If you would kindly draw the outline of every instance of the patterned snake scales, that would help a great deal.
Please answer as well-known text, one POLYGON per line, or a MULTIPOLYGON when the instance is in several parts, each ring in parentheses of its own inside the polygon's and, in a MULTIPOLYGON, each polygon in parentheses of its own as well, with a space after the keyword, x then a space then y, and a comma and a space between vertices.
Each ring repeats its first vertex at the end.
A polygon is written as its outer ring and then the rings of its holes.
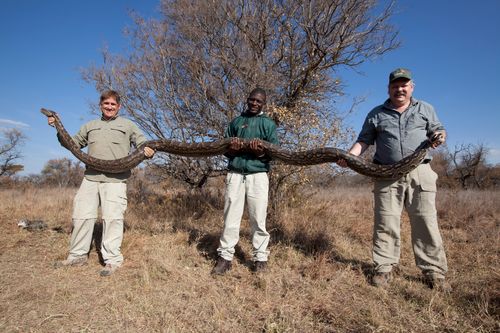
MULTIPOLYGON (((283 149, 279 146, 263 141, 262 145, 267 156, 281 161, 287 164, 301 166, 335 162, 341 159, 345 160, 348 167, 360 174, 378 179, 398 179, 417 167, 425 158, 427 150, 430 146, 430 141, 426 141, 413 153, 395 164, 387 165, 380 165, 368 162, 341 149, 327 147, 298 151, 291 151, 283 149)), ((132 169, 146 159, 142 147, 147 146, 157 151, 189 157, 205 157, 221 155, 228 151, 231 139, 230 138, 218 141, 198 143, 187 143, 169 140, 149 140, 127 157, 113 160, 105 160, 94 158, 83 152, 75 143, 64 127, 57 113, 42 108, 41 112, 48 117, 55 117, 54 123, 62 143, 76 157, 86 165, 98 171, 110 173, 120 173, 132 169)), ((248 149, 248 139, 244 143, 244 148, 248 149)))

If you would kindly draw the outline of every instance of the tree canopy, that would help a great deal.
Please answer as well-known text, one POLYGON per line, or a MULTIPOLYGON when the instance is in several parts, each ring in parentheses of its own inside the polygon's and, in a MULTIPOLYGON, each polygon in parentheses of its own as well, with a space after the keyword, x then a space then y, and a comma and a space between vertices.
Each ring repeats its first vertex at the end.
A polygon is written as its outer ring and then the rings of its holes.
MULTIPOLYGON (((287 148, 298 149, 313 146, 337 145, 351 140, 351 132, 343 123, 342 112, 336 108, 335 102, 345 92, 340 70, 354 68, 399 46, 397 30, 389 23, 393 8, 393 1, 381 7, 375 0, 296 0, 292 1, 230 0, 214 1, 162 0, 160 20, 135 17, 135 27, 128 31, 133 51, 126 55, 114 55, 104 50, 104 65, 88 68, 83 74, 85 79, 94 84, 99 91, 112 88, 123 95, 123 108, 151 137, 196 142, 220 139, 229 121, 244 110, 246 96, 254 87, 263 87, 268 93, 268 113, 278 123, 280 143, 287 148)), ((223 158, 191 159, 163 155, 155 160, 165 172, 194 186, 204 183, 206 178, 220 173, 224 166, 223 158)), ((301 168, 278 168, 272 172, 279 178, 291 179, 301 173, 301 168)))

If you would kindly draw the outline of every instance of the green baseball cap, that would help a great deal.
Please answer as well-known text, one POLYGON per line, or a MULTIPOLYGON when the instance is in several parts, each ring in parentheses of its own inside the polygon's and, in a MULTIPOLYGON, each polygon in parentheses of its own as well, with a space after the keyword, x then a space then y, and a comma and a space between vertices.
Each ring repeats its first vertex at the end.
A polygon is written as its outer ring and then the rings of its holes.
POLYGON ((390 73, 389 78, 389 83, 394 81, 395 80, 402 78, 410 80, 412 79, 412 75, 410 71, 410 70, 403 68, 398 68, 396 69, 390 73))

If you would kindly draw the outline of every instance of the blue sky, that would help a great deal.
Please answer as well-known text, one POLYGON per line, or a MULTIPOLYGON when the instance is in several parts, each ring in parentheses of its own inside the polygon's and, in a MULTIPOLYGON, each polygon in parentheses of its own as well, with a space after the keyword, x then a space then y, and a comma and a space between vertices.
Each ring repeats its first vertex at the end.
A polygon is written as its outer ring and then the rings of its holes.
MULTIPOLYGON (((80 70, 93 64, 101 65, 101 49, 106 46, 114 53, 126 52, 129 44, 122 30, 132 24, 129 13, 131 9, 146 17, 158 16, 159 0, 82 0, 1 0, 0 8, 0 128, 17 127, 29 137, 23 149, 25 170, 23 174, 39 173, 49 159, 71 157, 70 153, 58 145, 54 129, 46 126, 46 118, 38 111, 42 106, 59 112, 68 131, 74 134, 82 123, 95 117, 90 112, 89 104, 99 98, 95 88, 81 80, 80 70)), ((451 148, 460 143, 484 144, 490 149, 489 163, 500 163, 500 112, 497 99, 500 89, 500 24, 498 18, 500 11, 500 0, 481 0, 473 2, 463 0, 453 1, 406 0, 397 2, 397 12, 392 20, 400 32, 402 47, 374 61, 363 64, 357 71, 347 70, 340 73, 351 98, 362 94, 366 100, 347 121, 358 132, 366 113, 387 98, 387 74, 396 67, 407 67, 413 71, 416 84, 414 96, 433 104, 448 132, 448 144, 451 148)))

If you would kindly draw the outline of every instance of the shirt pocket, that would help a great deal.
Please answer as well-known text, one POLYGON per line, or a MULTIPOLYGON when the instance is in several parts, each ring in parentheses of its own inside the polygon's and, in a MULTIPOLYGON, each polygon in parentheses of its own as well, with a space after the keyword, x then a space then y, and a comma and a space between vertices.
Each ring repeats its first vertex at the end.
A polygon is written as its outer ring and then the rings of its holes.
POLYGON ((420 113, 413 113, 407 120, 407 128, 411 128, 413 130, 417 129, 426 131, 425 130, 427 129, 428 121, 427 117, 420 113))
POLYGON ((381 118, 375 123, 374 124, 375 128, 378 133, 383 132, 390 132, 394 131, 394 129, 398 127, 397 124, 397 120, 392 119, 388 118, 381 118))
POLYGON ((111 143, 120 145, 121 144, 127 144, 128 142, 126 132, 124 128, 120 127, 111 127, 109 131, 109 140, 111 143))
POLYGON ((99 126, 93 126, 88 129, 87 138, 88 136, 88 145, 92 145, 104 139, 103 136, 103 132, 101 127, 99 126))

